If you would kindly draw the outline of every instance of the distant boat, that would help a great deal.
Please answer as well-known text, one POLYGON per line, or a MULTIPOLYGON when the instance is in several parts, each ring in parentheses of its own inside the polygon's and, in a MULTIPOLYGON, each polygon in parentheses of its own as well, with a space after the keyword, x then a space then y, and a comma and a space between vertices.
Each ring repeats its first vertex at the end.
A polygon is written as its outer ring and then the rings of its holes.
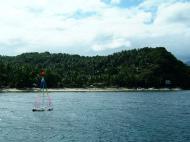
POLYGON ((46 82, 44 78, 45 74, 45 70, 42 69, 40 75, 42 77, 40 85, 41 91, 41 92, 39 95, 38 93, 35 101, 34 108, 32 109, 33 113, 35 111, 52 111, 53 109, 51 98, 48 93, 47 86, 46 82))
POLYGON ((48 93, 47 88, 45 91, 43 88, 42 93, 38 94, 37 95, 35 100, 34 107, 32 110, 33 112, 38 111, 52 111, 53 109, 51 98, 48 93))

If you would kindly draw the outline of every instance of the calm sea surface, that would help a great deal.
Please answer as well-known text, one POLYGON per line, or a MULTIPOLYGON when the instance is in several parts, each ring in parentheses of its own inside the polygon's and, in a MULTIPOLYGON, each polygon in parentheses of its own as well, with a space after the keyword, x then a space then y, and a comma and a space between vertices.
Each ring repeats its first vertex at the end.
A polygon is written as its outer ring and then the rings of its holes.
POLYGON ((34 93, 0 93, 0 142, 186 142, 190 141, 190 91, 169 91, 167 92, 75 92, 49 93, 53 99, 54 110, 50 112, 32 112, 32 110, 36 94, 34 93))

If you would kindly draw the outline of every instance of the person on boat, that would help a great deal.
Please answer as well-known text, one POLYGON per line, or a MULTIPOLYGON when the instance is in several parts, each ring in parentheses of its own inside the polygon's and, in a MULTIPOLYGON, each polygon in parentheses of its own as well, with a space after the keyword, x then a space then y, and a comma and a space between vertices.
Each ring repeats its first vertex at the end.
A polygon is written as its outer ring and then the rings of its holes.
POLYGON ((40 75, 42 78, 40 84, 40 88, 42 89, 47 88, 47 85, 45 79, 44 80, 45 74, 46 74, 44 69, 42 69, 40 73, 40 75))
POLYGON ((45 81, 44 77, 45 78, 46 73, 44 69, 43 68, 40 72, 41 80, 40 84, 41 92, 43 93, 39 93, 43 95, 38 95, 36 101, 34 105, 34 108, 32 110, 33 112, 38 111, 52 111, 53 109, 52 105, 51 98, 48 94, 46 81, 45 81), (46 98, 45 96, 46 93, 46 98))

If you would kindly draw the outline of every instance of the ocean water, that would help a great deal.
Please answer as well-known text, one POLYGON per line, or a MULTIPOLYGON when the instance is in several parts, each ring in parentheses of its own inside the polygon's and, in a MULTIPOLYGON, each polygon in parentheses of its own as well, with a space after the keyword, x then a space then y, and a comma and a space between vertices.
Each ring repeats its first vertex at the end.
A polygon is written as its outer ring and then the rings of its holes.
POLYGON ((49 93, 53 99, 53 104, 54 110, 49 112, 32 112, 33 107, 36 94, 34 93, 0 93, 0 142, 186 142, 190 141, 190 91, 168 91, 164 92, 69 92, 49 93))

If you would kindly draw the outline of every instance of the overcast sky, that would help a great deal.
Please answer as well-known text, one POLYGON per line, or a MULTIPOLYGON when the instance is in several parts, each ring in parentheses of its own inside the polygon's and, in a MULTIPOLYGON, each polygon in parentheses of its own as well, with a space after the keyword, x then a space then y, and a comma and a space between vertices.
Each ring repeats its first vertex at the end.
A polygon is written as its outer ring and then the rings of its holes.
POLYGON ((60 52, 84 55, 108 54, 122 50, 132 49, 135 48, 164 46, 165 47, 179 58, 183 60, 190 60, 190 0, 0 0, 0 55, 17 55, 26 52, 42 52, 47 51, 56 53, 60 52))

